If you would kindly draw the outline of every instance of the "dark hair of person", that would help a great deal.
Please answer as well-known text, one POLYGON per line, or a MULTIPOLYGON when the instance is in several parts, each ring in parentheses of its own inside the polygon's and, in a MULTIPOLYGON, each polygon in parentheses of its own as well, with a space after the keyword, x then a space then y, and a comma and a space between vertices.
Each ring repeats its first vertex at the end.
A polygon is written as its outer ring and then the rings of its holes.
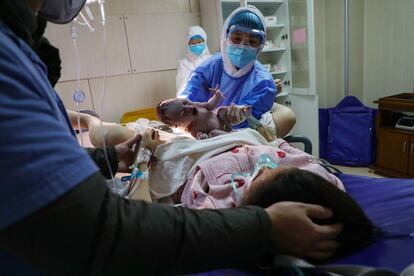
POLYGON ((243 201, 243 205, 256 205, 265 208, 277 202, 286 201, 300 202, 320 205, 329 208, 333 211, 333 216, 325 220, 313 220, 317 224, 324 225, 337 223, 339 222, 343 224, 343 229, 336 239, 340 246, 338 250, 337 256, 350 253, 350 252, 367 245, 371 242, 375 234, 376 229, 371 221, 365 214, 359 205, 347 194, 320 176, 314 173, 293 167, 289 167, 276 175, 272 181, 258 183, 250 188, 243 201))

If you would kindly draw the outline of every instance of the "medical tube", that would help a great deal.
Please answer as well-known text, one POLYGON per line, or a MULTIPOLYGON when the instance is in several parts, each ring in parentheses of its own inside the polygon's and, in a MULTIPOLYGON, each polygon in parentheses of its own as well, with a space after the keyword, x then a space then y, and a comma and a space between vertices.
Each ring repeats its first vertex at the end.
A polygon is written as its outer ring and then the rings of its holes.
POLYGON ((86 18, 82 12, 79 13, 79 14, 83 20, 84 21, 83 25, 86 25, 89 29, 92 32, 96 31, 95 30, 89 22, 87 18, 86 18))
POLYGON ((101 17, 103 27, 104 26, 106 25, 106 19, 104 7, 105 1, 103 0, 98 0, 98 4, 99 2, 101 17))
POLYGON ((114 180, 114 176, 112 172, 107 152, 105 138, 103 130, 102 118, 104 115, 104 104, 106 92, 107 82, 107 66, 108 61, 107 57, 108 53, 107 46, 107 38, 105 21, 104 12, 104 5, 102 0, 102 4, 100 0, 102 20, 103 30, 103 35, 104 57, 104 72, 103 89, 101 98, 100 119, 100 131, 103 145, 103 149, 106 163, 110 173, 112 181, 112 188, 113 186, 115 192, 119 192, 122 187, 119 187, 119 183, 114 180))
POLYGON ((70 30, 75 52, 76 64, 76 77, 77 89, 73 94, 73 100, 75 101, 77 109, 76 111, 77 113, 77 120, 79 135, 81 143, 82 148, 84 144, 83 142, 82 131, 80 123, 80 106, 81 102, 83 102, 84 98, 84 96, 82 100, 81 94, 80 79, 80 57, 77 45, 77 39, 78 35, 76 25, 76 21, 72 21, 70 25, 70 30))
POLYGON ((84 9, 90 21, 94 21, 94 17, 89 7, 89 6, 86 5, 84 9))

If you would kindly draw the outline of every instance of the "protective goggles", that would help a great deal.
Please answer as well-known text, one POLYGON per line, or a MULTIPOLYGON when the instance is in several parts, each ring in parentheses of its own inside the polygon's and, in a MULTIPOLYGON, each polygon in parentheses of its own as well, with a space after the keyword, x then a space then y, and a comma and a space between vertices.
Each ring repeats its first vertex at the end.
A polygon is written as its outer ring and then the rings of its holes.
POLYGON ((227 33, 227 37, 230 42, 231 43, 235 45, 247 45, 253 48, 259 48, 265 40, 265 34, 264 32, 260 30, 252 29, 246 27, 235 25, 234 25, 229 28, 227 33))
POLYGON ((238 189, 241 185, 241 183, 243 184, 247 182, 251 183, 256 177, 263 168, 265 168, 274 169, 278 167, 278 164, 274 161, 267 155, 266 154, 262 154, 259 159, 255 166, 255 167, 252 173, 236 173, 232 174, 230 178, 231 184, 235 194, 238 201, 241 202, 241 197, 239 192, 238 189))
POLYGON ((197 45, 201 44, 205 42, 203 37, 199 35, 194 35, 196 36, 192 36, 189 41, 188 44, 189 45, 197 45))

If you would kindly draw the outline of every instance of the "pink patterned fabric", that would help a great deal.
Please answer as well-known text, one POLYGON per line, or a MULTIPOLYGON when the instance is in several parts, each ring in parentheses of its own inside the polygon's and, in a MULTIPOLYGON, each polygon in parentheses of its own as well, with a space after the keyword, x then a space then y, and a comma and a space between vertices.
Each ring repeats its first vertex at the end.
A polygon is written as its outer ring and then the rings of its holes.
MULTIPOLYGON (((238 197, 235 193, 231 184, 231 175, 235 173, 251 173, 262 154, 266 154, 272 158, 280 166, 292 166, 318 174, 335 185, 340 189, 345 190, 342 182, 335 176, 327 172, 312 156, 297 149, 291 146, 281 138, 276 141, 277 146, 247 146, 247 145, 236 147, 229 151, 220 154, 200 163, 196 170, 189 176, 181 197, 181 201, 187 206, 191 208, 214 208, 212 209, 235 207, 239 205, 238 197)), ((239 195, 242 199, 244 193, 251 184, 248 180, 240 178, 237 182, 239 195)))

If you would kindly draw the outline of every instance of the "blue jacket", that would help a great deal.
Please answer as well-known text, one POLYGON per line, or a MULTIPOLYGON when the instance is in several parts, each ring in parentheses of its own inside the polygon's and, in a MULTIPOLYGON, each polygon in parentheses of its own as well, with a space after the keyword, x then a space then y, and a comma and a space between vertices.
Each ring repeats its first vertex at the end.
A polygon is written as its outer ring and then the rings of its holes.
MULTIPOLYGON (((223 62, 221 54, 217 53, 197 68, 188 82, 182 94, 184 96, 190 100, 196 102, 206 102, 212 95, 208 88, 214 88, 218 85, 221 91, 226 98, 220 102, 219 106, 226 106, 233 103, 237 105, 252 105, 252 113, 255 118, 259 119, 263 114, 271 109, 276 95, 276 88, 274 82, 270 73, 262 66, 260 62, 256 61, 250 72, 241 77, 237 78, 231 76, 226 73, 223 67, 223 62)), ((247 127, 247 122, 244 122, 235 128, 247 127)))

